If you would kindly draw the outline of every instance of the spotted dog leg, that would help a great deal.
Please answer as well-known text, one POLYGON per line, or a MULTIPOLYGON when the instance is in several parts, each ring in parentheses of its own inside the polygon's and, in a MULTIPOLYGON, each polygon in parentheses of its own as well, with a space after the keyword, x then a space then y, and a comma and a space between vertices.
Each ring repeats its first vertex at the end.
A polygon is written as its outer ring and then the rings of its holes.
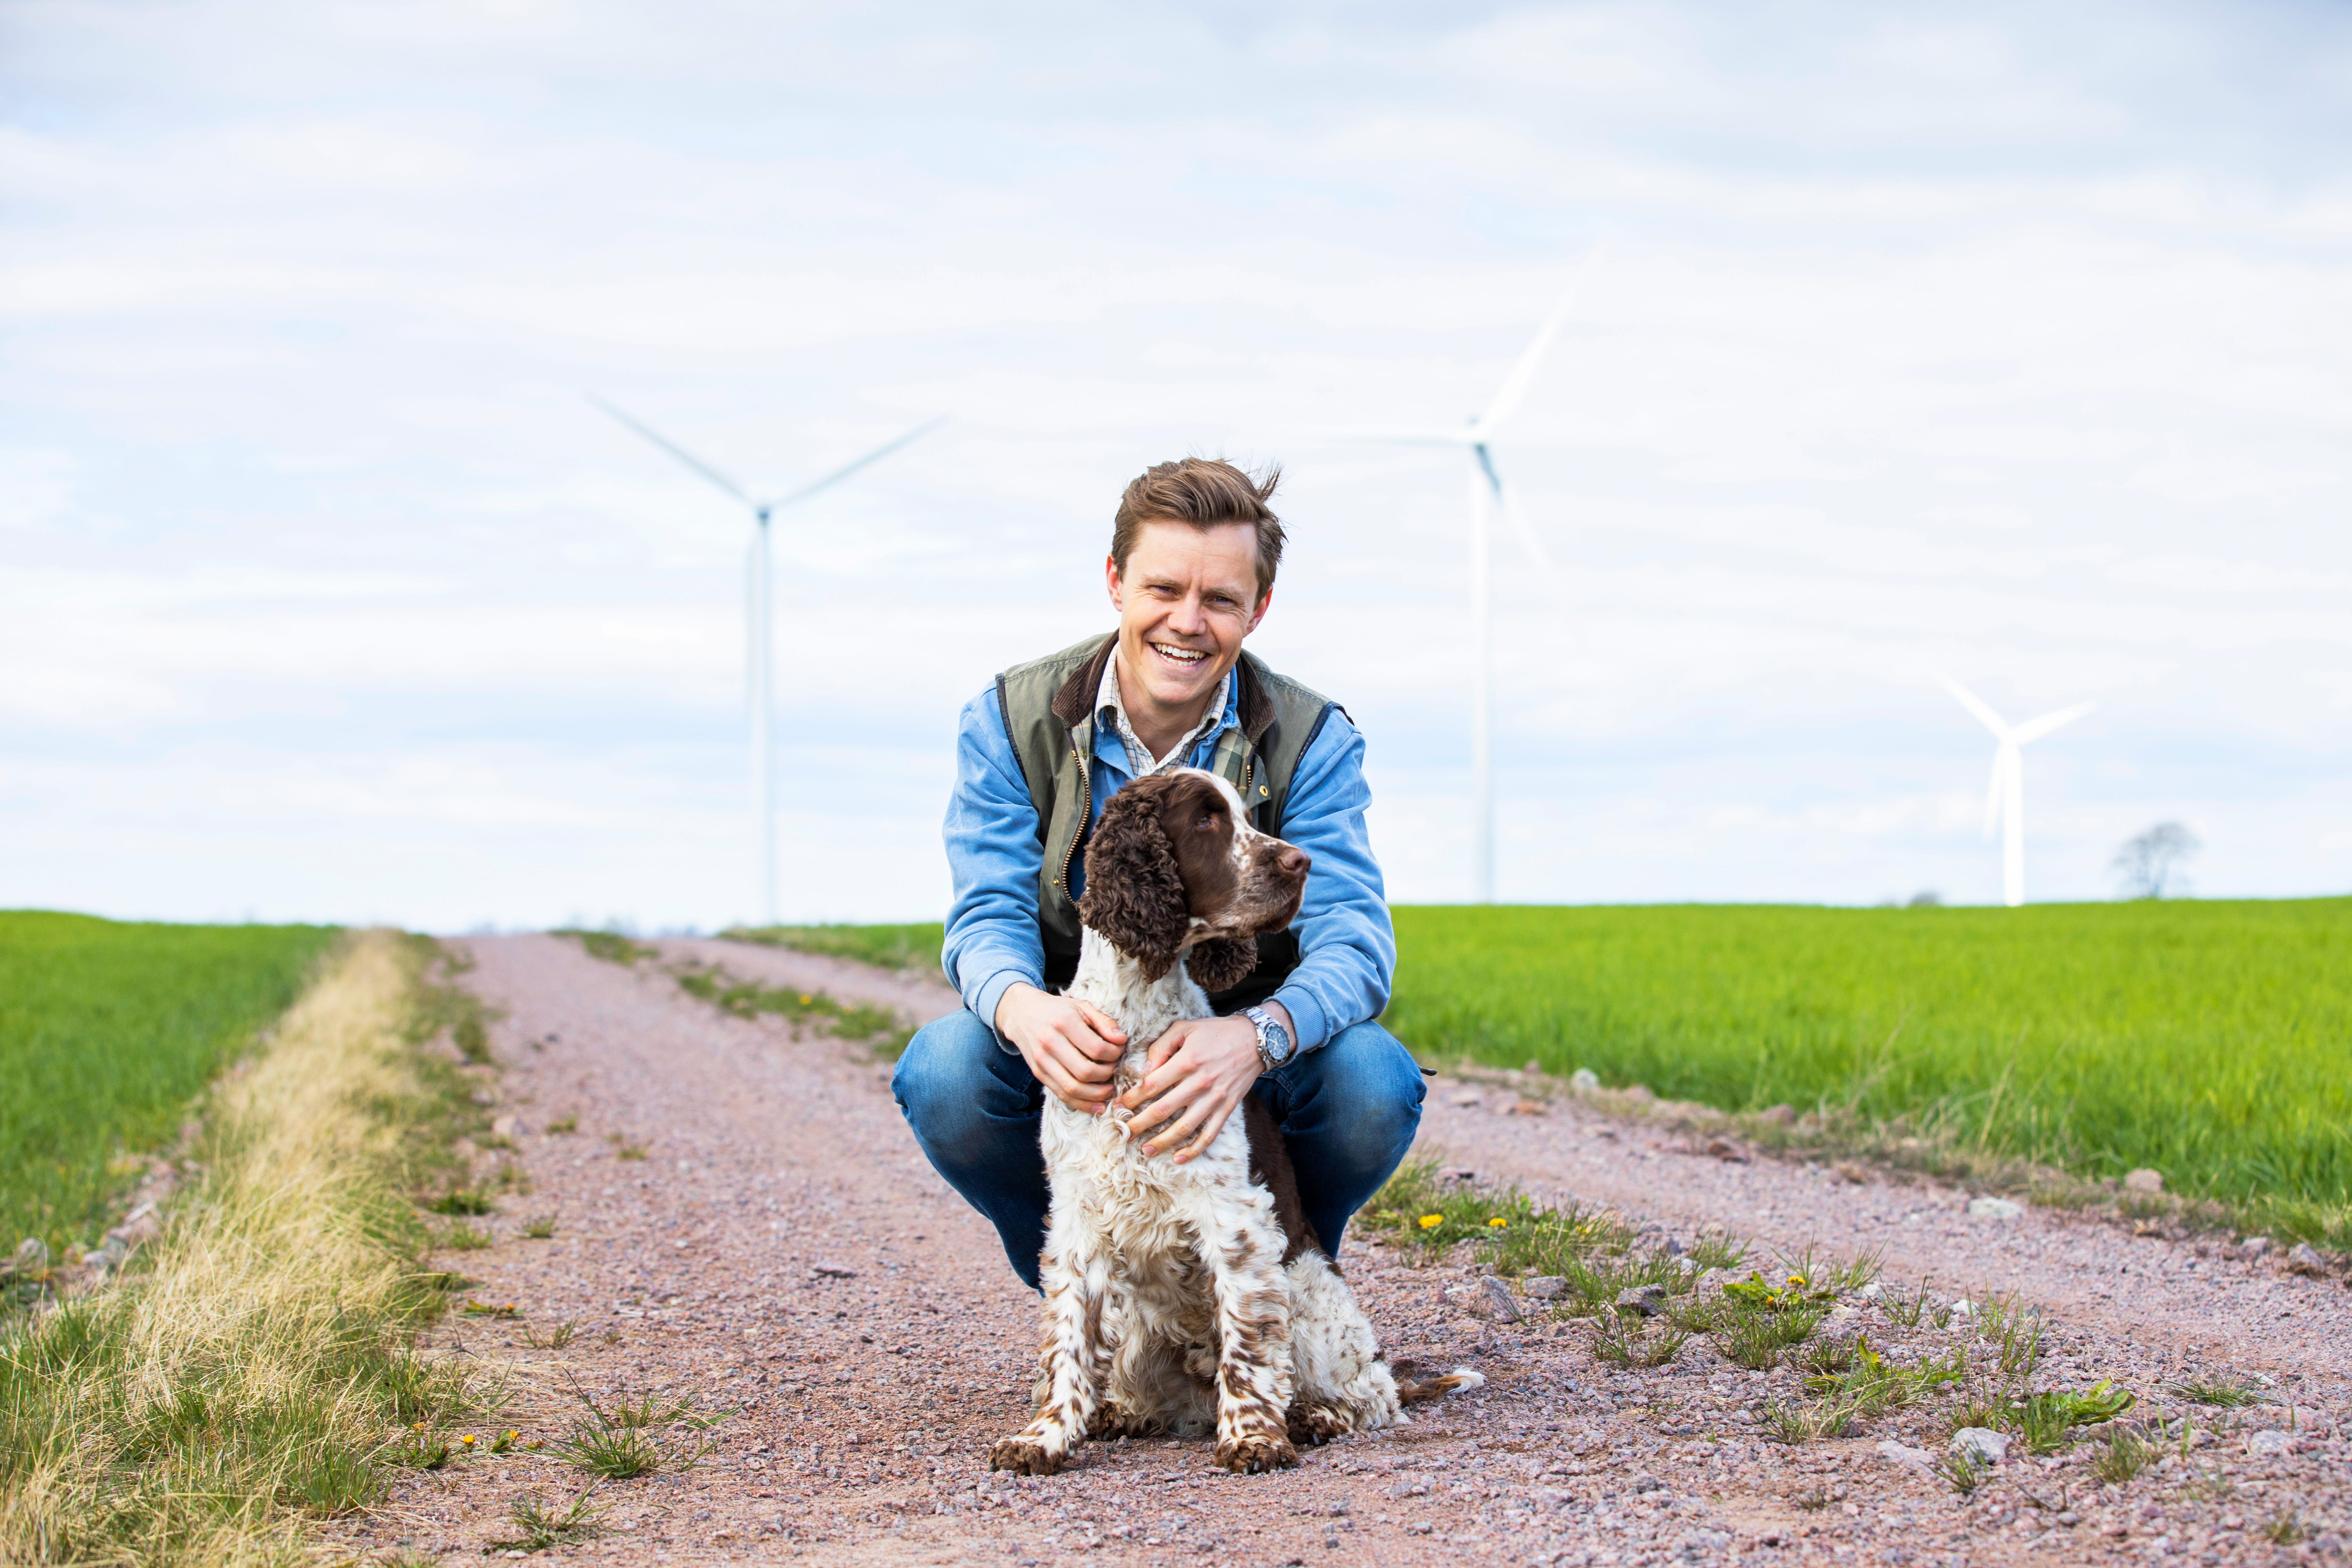
POLYGON ((1109 1286, 1109 1260, 1098 1245, 1098 1231, 1085 1221, 1068 1217, 1057 1204, 1040 1273, 1045 1294, 1038 1414, 1027 1427, 993 1444, 988 1468, 1036 1476, 1054 1474, 1086 1436, 1097 1409, 1108 1357, 1105 1342, 1104 1308, 1109 1286))
POLYGON ((1285 1242, 1266 1204, 1216 1203, 1212 1210, 1219 1222, 1205 1230, 1220 1240, 1202 1250, 1213 1268, 1219 1341, 1219 1395, 1214 1464, 1238 1474, 1293 1466, 1298 1458, 1286 1429, 1292 1389, 1287 1285, 1279 1262, 1285 1242))

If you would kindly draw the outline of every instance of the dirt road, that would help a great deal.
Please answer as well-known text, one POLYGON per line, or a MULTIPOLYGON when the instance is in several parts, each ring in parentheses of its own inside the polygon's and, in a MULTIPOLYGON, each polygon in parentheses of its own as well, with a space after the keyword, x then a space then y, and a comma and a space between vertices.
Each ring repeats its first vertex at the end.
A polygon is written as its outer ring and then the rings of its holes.
MULTIPOLYGON (((700 1465, 599 1486, 608 1534, 550 1552, 618 1562, 942 1563, 1904 1563, 2336 1561, 2352 1518, 2345 1433, 2352 1402, 2352 1294, 2337 1284, 2055 1215, 1971 1219, 1963 1193, 1866 1183, 1766 1159, 1734 1164, 1554 1097, 1546 1114, 1505 1114, 1517 1091, 1443 1080, 1433 1092, 1422 1147, 1550 1197, 1607 1203, 1675 1237, 1717 1223, 1769 1248, 1884 1249, 1889 1287, 1932 1279, 1940 1297, 2013 1291, 2051 1310, 2049 1386, 2114 1377, 2145 1395, 2136 1416, 2189 1416, 2160 1463, 2118 1487, 2099 1482, 2087 1442, 2046 1459, 2014 1458, 1967 1496, 1884 1444, 1942 1452, 1943 1410, 1894 1411, 1851 1436, 1793 1446, 1769 1440, 1762 1417, 1800 1394, 1796 1372, 1748 1373, 1695 1338, 1665 1366, 1615 1371, 1595 1359, 1592 1328, 1539 1315, 1501 1321, 1465 1268, 1417 1268, 1351 1231, 1343 1263, 1393 1359, 1476 1365, 1492 1382, 1400 1428, 1309 1451, 1295 1472, 1239 1479, 1211 1469, 1202 1443, 1126 1442, 1090 1447, 1065 1475, 1017 1481, 982 1469, 988 1442, 1024 1423, 1036 1315, 988 1228, 929 1171, 887 1093, 887 1068, 839 1041, 727 1016, 685 994, 656 966, 605 963, 553 937, 470 939, 470 987, 506 1014, 494 1037, 528 1194, 505 1197, 489 1249, 449 1255, 486 1308, 515 1303, 521 1319, 453 1318, 436 1345, 504 1370, 518 1395, 507 1416, 527 1442, 559 1437, 577 1405, 570 1384, 596 1399, 692 1394, 721 1420, 700 1465), (2169 1380, 2225 1373, 2263 1380, 2271 1403, 2222 1412, 2161 1394, 2169 1380), (523 1237, 529 1219, 552 1215, 551 1238, 523 1237)), ((458 1564, 490 1556, 520 1496, 568 1497, 585 1478, 551 1454, 524 1451, 407 1473, 387 1510, 340 1532, 352 1551, 426 1552, 458 1564)), ((698 942, 689 952, 747 977, 932 1014, 956 1005, 944 987, 774 950, 698 942)), ((1857 1325, 1894 1358, 1971 1342, 1966 1327, 1906 1329, 1866 1301, 1857 1325)))

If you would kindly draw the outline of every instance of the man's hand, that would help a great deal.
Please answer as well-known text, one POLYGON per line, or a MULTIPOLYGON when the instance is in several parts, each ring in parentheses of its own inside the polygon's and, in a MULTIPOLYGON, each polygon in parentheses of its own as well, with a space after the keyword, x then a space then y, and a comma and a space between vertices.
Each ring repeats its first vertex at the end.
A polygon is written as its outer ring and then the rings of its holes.
MULTIPOLYGON (((1131 1139, 1150 1138, 1142 1147, 1147 1156, 1174 1147, 1176 1163, 1187 1163, 1207 1149, 1261 1072, 1255 1025, 1244 1016, 1179 1021, 1158 1039, 1148 1053, 1145 1076, 1119 1101, 1136 1113, 1127 1127, 1131 1139)), ((1265 1005, 1288 1028, 1292 1027, 1286 1010, 1271 1002, 1265 1005)))
POLYGON ((1098 1115, 1108 1109, 1116 1068, 1129 1037, 1109 1016, 1079 999, 1047 993, 1025 983, 1015 983, 1003 993, 993 1021, 998 1032, 1013 1043, 1034 1075, 1058 1100, 1074 1110, 1098 1115))

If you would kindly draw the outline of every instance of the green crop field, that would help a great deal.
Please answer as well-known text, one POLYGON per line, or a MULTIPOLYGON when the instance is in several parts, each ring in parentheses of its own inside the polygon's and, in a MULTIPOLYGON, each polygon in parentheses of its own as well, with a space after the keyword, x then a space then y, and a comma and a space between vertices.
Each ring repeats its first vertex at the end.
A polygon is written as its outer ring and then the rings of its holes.
POLYGON ((2352 1194, 2352 899, 2266 901, 2151 901, 1996 909, 1846 910, 1764 906, 1402 908, 1394 910, 1402 957, 1388 1026, 1420 1053, 1517 1067, 1529 1060, 1729 1110, 1832 1106, 2094 1176, 2153 1166, 2176 1190, 2232 1201, 2265 1196, 2341 1206, 2352 1194))
POLYGON ((191 1100, 260 1027, 283 1011, 335 932, 331 928, 299 926, 202 926, 115 922, 85 916, 34 911, 0 911, 0 1250, 26 1236, 41 1237, 55 1249, 73 1241, 92 1243, 110 1198, 126 1184, 119 1159, 166 1142, 191 1100))
MULTIPOLYGON (((1423 1058, 1597 1072, 1603 1080, 1729 1110, 1831 1107, 1991 1152, 2054 1163, 2092 1177, 2153 1166, 2174 1190, 2235 1202, 2264 1197, 2341 1210, 2352 1194, 2352 899, 2264 901, 2148 901, 2000 908, 1862 910, 1772 906, 1396 908, 1401 964, 1386 1024, 1423 1058)), ((805 928, 770 939, 897 963, 936 959, 939 926, 805 928)))

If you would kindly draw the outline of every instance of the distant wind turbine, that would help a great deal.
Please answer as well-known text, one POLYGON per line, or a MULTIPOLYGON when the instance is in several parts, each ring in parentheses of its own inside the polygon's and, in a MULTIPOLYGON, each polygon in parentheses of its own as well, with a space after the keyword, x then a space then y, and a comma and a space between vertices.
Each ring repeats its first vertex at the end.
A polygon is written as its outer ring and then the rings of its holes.
POLYGON ((2023 823, 2021 746, 2046 736, 2093 710, 2096 704, 2084 702, 2037 717, 2011 728, 1997 712, 1951 676, 1938 678, 1952 696, 1990 731, 1997 742, 1987 801, 1983 837, 1990 838, 1998 822, 2004 827, 2004 894, 2007 906, 2019 908, 2024 901, 2023 823))
POLYGON ((765 500, 752 496, 729 476, 604 399, 588 394, 587 401, 751 509, 756 524, 747 571, 747 642, 753 767, 757 802, 759 860, 763 922, 773 925, 778 919, 772 731, 773 668, 771 514, 803 502, 945 424, 948 416, 938 416, 798 489, 765 500))
POLYGON ((1548 351, 1564 326, 1583 278, 1598 252, 1589 253, 1568 290, 1538 331, 1485 410, 1460 427, 1366 431, 1360 438, 1386 443, 1448 446, 1466 449, 1469 458, 1468 496, 1473 658, 1472 760, 1474 902, 1494 902, 1495 851, 1491 703, 1492 668, 1490 505, 1502 512, 1528 557, 1548 580, 1557 583, 1558 574, 1541 541, 1519 508, 1516 494, 1500 478, 1490 447, 1497 429, 1517 411, 1548 351))

